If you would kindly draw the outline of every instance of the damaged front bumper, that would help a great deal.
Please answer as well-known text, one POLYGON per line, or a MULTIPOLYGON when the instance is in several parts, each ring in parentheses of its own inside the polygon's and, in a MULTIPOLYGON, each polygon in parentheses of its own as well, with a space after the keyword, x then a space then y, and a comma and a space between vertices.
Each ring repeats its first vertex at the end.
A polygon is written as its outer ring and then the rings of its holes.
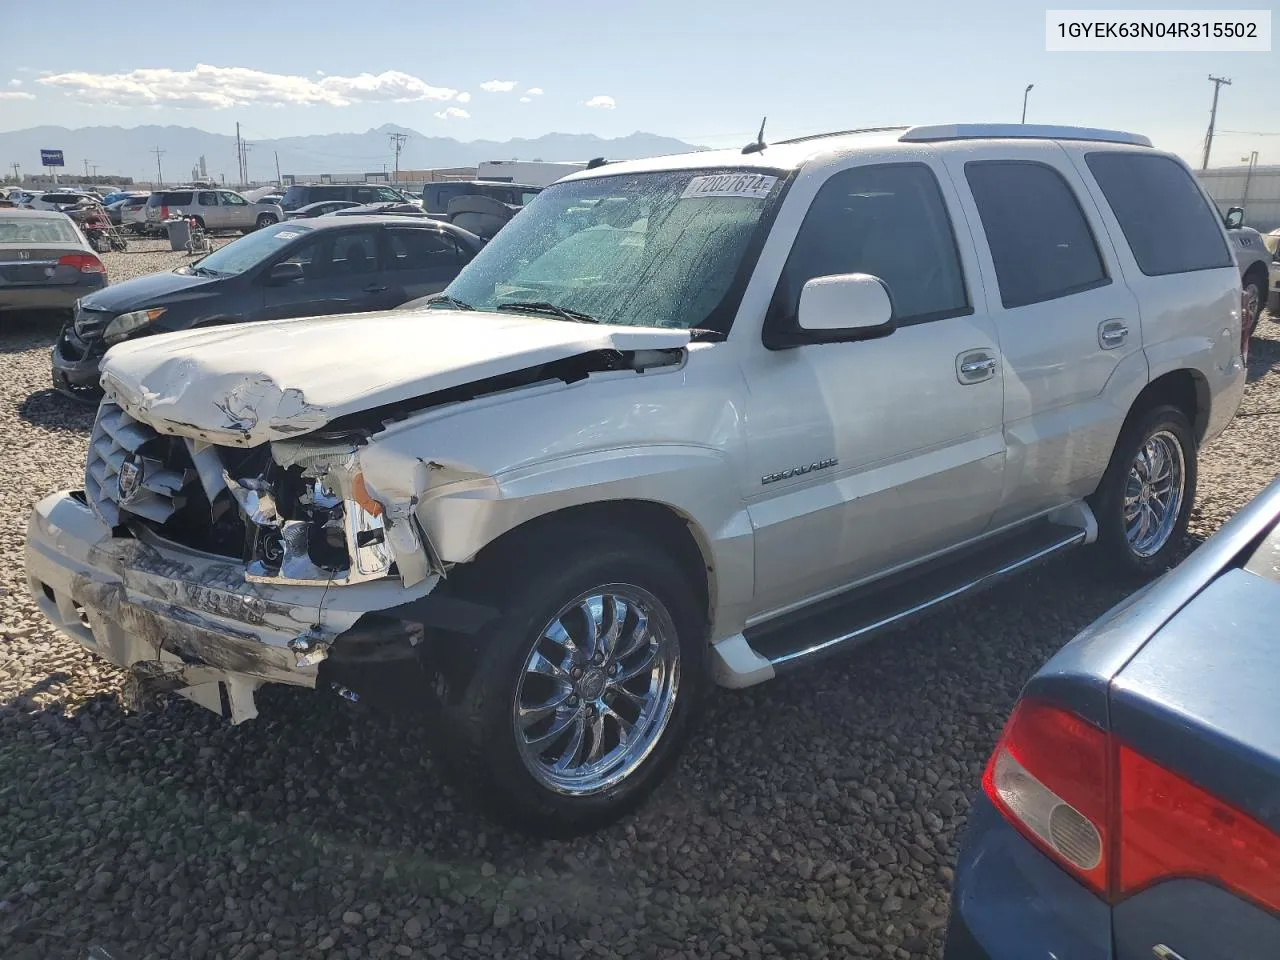
POLYGON ((61 631, 101 657, 132 671, 135 692, 176 692, 238 723, 256 716, 255 692, 264 682, 316 687, 327 680, 351 697, 340 677, 343 666, 362 677, 378 666, 403 675, 402 663, 424 663, 417 651, 438 612, 449 629, 468 633, 486 618, 445 598, 429 598, 440 578, 432 573, 408 588, 396 577, 340 586, 267 584, 246 579, 246 565, 228 558, 191 550, 151 537, 115 536, 78 493, 63 492, 46 497, 33 508, 27 532, 26 563, 29 588, 41 610, 61 631))

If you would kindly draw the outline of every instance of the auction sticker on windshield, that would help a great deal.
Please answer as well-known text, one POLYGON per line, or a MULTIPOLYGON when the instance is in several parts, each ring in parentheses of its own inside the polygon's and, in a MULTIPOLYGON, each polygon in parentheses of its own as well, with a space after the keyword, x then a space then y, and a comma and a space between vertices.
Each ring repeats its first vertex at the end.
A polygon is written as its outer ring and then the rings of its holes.
POLYGON ((720 197, 732 197, 756 199, 765 199, 779 178, 775 176, 753 174, 720 174, 694 177, 680 195, 680 199, 720 197))
POLYGON ((294 239, 302 235, 298 232, 292 231, 281 231, 274 234, 274 239, 294 239))

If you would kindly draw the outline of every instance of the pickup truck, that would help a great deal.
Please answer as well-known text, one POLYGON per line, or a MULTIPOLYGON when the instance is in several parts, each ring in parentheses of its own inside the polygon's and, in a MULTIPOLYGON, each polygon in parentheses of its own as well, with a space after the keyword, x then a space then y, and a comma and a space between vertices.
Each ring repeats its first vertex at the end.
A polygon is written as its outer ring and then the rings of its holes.
POLYGON ((672 766, 711 685, 742 688, 821 660, 1055 555, 1087 545, 1111 577, 1152 578, 1175 560, 1195 498, 1198 448, 1229 425, 1244 391, 1240 280, 1221 218, 1183 161, 1134 134, 1086 128, 966 124, 870 130, 612 164, 570 175, 537 195, 432 302, 379 313, 206 328, 129 340, 106 353, 83 489, 51 494, 32 508, 25 562, 31 594, 51 621, 90 650, 130 671, 133 703, 175 693, 239 723, 255 717, 262 684, 289 683, 375 704, 424 710, 444 770, 498 815, 556 836, 592 829, 637 805, 672 766))

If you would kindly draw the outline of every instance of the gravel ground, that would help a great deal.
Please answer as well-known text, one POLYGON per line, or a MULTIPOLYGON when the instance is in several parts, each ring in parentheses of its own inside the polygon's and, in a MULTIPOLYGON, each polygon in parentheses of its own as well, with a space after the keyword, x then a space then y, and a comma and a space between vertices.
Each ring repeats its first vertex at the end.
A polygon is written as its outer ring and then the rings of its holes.
MULTIPOLYGON (((638 815, 597 835, 569 843, 538 842, 483 821, 440 784, 415 724, 350 710, 338 700, 285 688, 264 694, 260 719, 236 729, 180 699, 143 718, 122 713, 117 701, 122 675, 52 632, 26 596, 21 559, 26 516, 33 500, 54 488, 79 485, 91 415, 48 391, 48 351, 57 324, 12 322, 0 334, 8 374, 0 384, 0 439, 9 478, 0 491, 0 955, 7 959, 80 957, 90 943, 110 944, 126 958, 353 958, 938 956, 958 834, 989 748, 1022 682, 1048 655, 1122 595, 1092 575, 1085 556, 1067 558, 826 665, 744 692, 718 694, 676 773, 638 815)), ((1237 422, 1203 454, 1193 540, 1209 535, 1280 470, 1280 324, 1264 321, 1254 347, 1251 385, 1237 422)), ((182 255, 132 252, 105 256, 113 280, 179 263, 182 255)))

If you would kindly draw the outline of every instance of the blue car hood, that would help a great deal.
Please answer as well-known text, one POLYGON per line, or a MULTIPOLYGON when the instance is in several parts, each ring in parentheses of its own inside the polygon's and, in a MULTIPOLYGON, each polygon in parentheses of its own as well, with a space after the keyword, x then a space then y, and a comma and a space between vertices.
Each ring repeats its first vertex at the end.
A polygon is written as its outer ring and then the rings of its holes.
MULTIPOLYGON (((170 272, 164 272, 136 278, 107 286, 82 300, 82 305, 86 308, 106 311, 117 314, 147 306, 161 305, 164 300, 172 295, 212 293, 202 289, 218 284, 223 279, 170 272)), ((177 299, 189 299, 185 295, 177 299)))

